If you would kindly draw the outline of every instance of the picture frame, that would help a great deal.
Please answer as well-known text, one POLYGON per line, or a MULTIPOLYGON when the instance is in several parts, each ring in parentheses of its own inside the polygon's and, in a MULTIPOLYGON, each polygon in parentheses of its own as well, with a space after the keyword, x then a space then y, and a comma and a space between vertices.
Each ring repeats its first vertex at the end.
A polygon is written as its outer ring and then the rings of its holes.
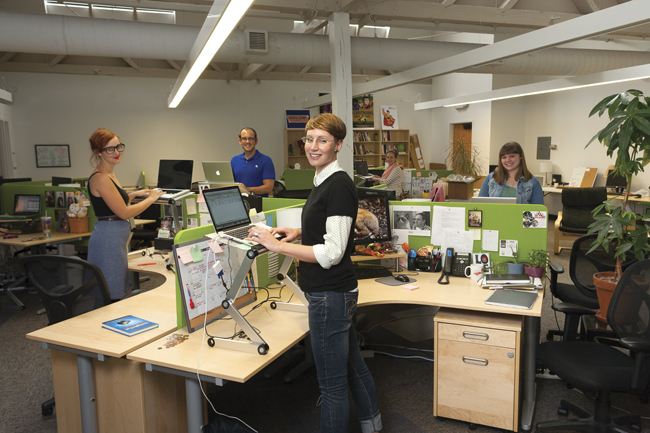
POLYGON ((469 210, 468 213, 468 227, 477 228, 481 228, 482 226, 482 211, 480 210, 469 210))
POLYGON ((41 145, 37 144, 35 147, 36 164, 37 168, 52 167, 71 167, 70 153, 69 144, 47 145, 41 145))

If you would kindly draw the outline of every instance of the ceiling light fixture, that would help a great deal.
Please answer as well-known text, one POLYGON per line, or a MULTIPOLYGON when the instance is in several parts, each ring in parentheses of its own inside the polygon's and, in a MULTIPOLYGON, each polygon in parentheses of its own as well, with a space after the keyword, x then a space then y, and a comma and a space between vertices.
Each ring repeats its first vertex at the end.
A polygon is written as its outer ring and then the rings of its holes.
POLYGON ((191 50, 190 55, 183 68, 176 82, 168 99, 169 108, 176 108, 186 94, 202 73, 224 42, 252 4, 254 0, 215 0, 194 44, 191 50))
POLYGON ((414 111, 444 107, 453 107, 486 102, 556 92, 629 81, 645 79, 650 77, 650 65, 642 65, 597 73, 587 75, 542 82, 500 89, 493 91, 438 100, 419 103, 414 105, 414 111))

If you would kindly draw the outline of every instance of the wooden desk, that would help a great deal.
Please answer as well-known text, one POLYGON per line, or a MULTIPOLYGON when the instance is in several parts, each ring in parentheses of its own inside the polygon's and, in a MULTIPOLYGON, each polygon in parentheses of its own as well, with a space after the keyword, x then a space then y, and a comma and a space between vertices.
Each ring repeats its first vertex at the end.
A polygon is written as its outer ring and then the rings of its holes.
MULTIPOLYGON (((57 426, 59 432, 74 432, 99 431, 135 431, 144 433, 146 414, 160 410, 163 414, 168 409, 148 406, 152 402, 145 402, 143 396, 146 389, 160 389, 159 383, 168 383, 167 388, 175 385, 165 378, 159 382, 149 374, 144 375, 143 366, 123 359, 124 355, 152 342, 176 329, 175 289, 174 274, 162 265, 147 266, 148 272, 157 272, 167 277, 166 283, 155 289, 70 319, 27 334, 27 338, 42 342, 44 348, 51 349, 53 377, 57 408, 57 426), (130 337, 102 328, 100 323, 130 314, 141 317, 159 324, 158 328, 130 337)), ((139 256, 129 262, 130 268, 136 271, 138 263, 152 262, 152 258, 139 256)), ((148 422, 170 422, 165 417, 157 418, 149 415, 148 422)), ((184 417, 179 424, 186 424, 184 417)), ((178 398, 184 401, 184 395, 178 398)))
POLYGON ((4 245, 24 247, 29 247, 50 244, 58 244, 59 252, 62 256, 62 243, 71 240, 80 240, 85 237, 89 237, 92 233, 91 232, 81 233, 65 233, 52 231, 52 236, 48 238, 44 237, 41 231, 34 233, 17 235, 17 238, 7 239, 2 239, 0 236, 0 244, 4 245))
MULTIPOLYGON (((252 325, 260 329, 265 340, 269 345, 269 354, 260 355, 208 347, 201 332, 191 333, 189 339, 169 350, 159 350, 167 336, 128 354, 127 359, 146 363, 146 370, 166 372, 185 378, 188 413, 188 431, 197 431, 203 418, 201 394, 196 372, 201 354, 199 369, 201 379, 221 385, 227 380, 243 383, 307 335, 308 331, 307 314, 275 310, 266 305, 246 316, 252 325)), ((542 293, 531 310, 486 305, 484 302, 491 292, 480 287, 470 279, 453 277, 449 285, 437 285, 438 273, 421 273, 416 277, 420 290, 406 291, 397 286, 389 286, 377 283, 373 280, 359 280, 359 307, 382 304, 408 304, 442 306, 458 309, 502 313, 524 317, 525 330, 523 355, 524 369, 524 407, 521 418, 524 430, 530 430, 535 399, 535 351, 539 333, 539 322, 542 306, 542 293)), ((221 323, 217 322, 208 326, 208 333, 226 335, 232 332, 232 325, 227 322, 221 323)))

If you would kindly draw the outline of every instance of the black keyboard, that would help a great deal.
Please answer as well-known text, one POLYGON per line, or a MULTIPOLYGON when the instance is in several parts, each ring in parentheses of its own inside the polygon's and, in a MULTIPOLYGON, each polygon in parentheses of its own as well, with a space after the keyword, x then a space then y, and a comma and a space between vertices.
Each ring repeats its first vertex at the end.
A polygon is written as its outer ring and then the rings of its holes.
POLYGON ((374 279, 386 277, 393 276, 392 272, 387 268, 383 266, 377 265, 367 265, 363 266, 354 266, 356 276, 358 280, 363 279, 374 279))
POLYGON ((249 232, 251 228, 255 227, 254 223, 246 226, 235 229, 225 231, 226 234, 235 238, 243 240, 247 237, 249 232))

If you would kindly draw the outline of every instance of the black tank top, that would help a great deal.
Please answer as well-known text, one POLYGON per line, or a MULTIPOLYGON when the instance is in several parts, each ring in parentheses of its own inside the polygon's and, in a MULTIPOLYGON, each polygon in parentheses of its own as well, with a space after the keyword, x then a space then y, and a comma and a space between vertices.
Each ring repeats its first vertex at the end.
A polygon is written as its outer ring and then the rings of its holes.
MULTIPOLYGON (((111 216, 116 215, 108 206, 105 202, 102 197, 96 197, 91 193, 89 188, 90 199, 94 209, 96 217, 104 217, 111 216)), ((127 193, 121 188, 111 179, 121 197, 123 198, 125 204, 129 204, 128 203, 129 198, 127 193)), ((90 185, 90 181, 94 175, 98 173, 97 171, 90 176, 88 180, 88 184, 90 185)))

